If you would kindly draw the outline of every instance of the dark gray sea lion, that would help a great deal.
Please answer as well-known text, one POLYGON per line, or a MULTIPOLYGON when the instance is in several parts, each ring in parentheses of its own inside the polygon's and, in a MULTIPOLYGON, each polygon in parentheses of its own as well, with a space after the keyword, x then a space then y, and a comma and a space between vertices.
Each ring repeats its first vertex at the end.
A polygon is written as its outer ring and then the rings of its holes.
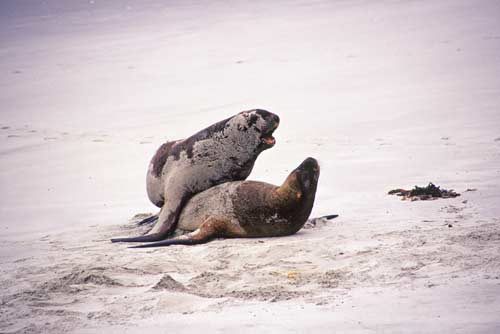
POLYGON ((178 244, 189 245, 204 243, 215 237, 271 237, 291 235, 295 233, 304 226, 311 212, 315 197, 320 170, 317 161, 312 158, 307 158, 289 175, 281 186, 275 186, 267 183, 252 181, 242 181, 225 183, 209 189, 192 197, 183 209, 179 219, 178 229, 194 232, 159 242, 140 245, 131 248, 139 248, 165 246, 178 244))
POLYGON ((245 180, 252 170, 255 160, 262 151, 275 145, 275 140, 272 134, 279 124, 279 117, 273 113, 260 109, 241 112, 232 117, 219 122, 201 131, 186 139, 168 142, 162 145, 157 151, 150 163, 147 175, 147 190, 148 196, 152 203, 161 208, 157 222, 148 235, 129 238, 119 238, 110 240, 114 242, 151 242, 165 239, 175 228, 181 210, 185 203, 194 195, 211 187, 230 181, 245 180))

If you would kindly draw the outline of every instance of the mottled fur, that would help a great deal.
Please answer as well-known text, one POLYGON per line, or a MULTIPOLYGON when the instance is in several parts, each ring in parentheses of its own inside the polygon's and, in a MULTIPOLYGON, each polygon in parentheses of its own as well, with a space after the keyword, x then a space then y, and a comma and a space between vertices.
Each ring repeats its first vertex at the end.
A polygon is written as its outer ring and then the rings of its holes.
POLYGON ((161 240, 168 236, 175 228, 181 209, 189 198, 198 193, 221 183, 246 179, 252 170, 255 160, 262 151, 274 145, 274 139, 271 135, 278 125, 279 117, 262 109, 256 109, 239 113, 232 117, 219 122, 195 134, 189 138, 165 143, 158 149, 149 166, 147 176, 147 188, 148 196, 152 203, 161 208, 156 224, 148 235, 130 238, 111 239, 115 242, 145 242, 161 240))

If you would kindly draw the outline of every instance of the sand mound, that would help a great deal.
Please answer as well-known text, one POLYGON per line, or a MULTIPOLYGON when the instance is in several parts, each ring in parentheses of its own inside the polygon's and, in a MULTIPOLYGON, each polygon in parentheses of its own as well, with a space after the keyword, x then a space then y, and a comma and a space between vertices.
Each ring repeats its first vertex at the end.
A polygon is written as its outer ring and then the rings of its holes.
POLYGON ((65 276, 60 279, 61 286, 68 285, 93 284, 97 285, 110 286, 118 286, 122 285, 117 281, 111 278, 104 274, 98 269, 83 269, 79 270, 75 270, 70 274, 65 276))
POLYGON ((186 290, 186 289, 183 284, 173 279, 170 275, 166 274, 160 279, 160 281, 151 289, 156 290, 165 290, 182 292, 186 290))
POLYGON ((122 284, 116 280, 111 278, 102 272, 105 270, 102 268, 91 268, 83 269, 76 267, 70 273, 59 278, 48 281, 41 285, 40 290, 48 292, 64 292, 84 289, 81 285, 86 285, 90 284, 98 286, 109 287, 118 286, 122 286, 122 284))

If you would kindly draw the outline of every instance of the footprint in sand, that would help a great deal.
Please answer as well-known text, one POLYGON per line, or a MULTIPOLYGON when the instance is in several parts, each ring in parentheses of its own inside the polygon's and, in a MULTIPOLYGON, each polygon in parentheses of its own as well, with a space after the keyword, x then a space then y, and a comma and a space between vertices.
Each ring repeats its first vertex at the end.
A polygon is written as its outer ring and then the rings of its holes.
POLYGON ((12 134, 10 135, 8 135, 7 138, 20 138, 21 136, 20 135, 12 134))
POLYGON ((10 128, 10 126, 4 126, 0 128, 3 130, 11 129, 10 128))
POLYGON ((107 134, 100 134, 96 136, 101 137, 99 138, 93 139, 92 142, 105 142, 107 141, 103 138, 106 138, 110 136, 107 134))
POLYGON ((442 136, 444 137, 441 137, 441 140, 445 142, 444 145, 449 146, 454 146, 455 144, 451 142, 449 142, 450 138, 451 137, 446 136, 442 136))
POLYGON ((57 140, 60 138, 56 137, 44 137, 44 140, 48 141, 51 140, 57 140))
POLYGON ((390 146, 393 144, 391 143, 386 141, 382 138, 376 138, 375 140, 378 144, 380 146, 390 146))
POLYGON ((311 143, 316 146, 322 146, 326 143, 328 142, 328 138, 324 137, 314 137, 316 138, 312 138, 311 143))
POLYGON ((500 137, 496 138, 495 137, 494 141, 499 142, 500 142, 500 137))

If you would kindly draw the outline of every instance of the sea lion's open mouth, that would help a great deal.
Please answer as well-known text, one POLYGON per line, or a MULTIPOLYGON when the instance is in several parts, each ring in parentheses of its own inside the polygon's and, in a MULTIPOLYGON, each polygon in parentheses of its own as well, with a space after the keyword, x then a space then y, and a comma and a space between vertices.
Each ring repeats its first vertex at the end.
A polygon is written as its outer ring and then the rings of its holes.
POLYGON ((273 133, 277 128, 279 124, 279 120, 275 120, 272 124, 261 136, 261 141, 263 145, 267 147, 271 147, 275 145, 276 140, 275 139, 272 135, 273 133))
POLYGON ((278 116, 273 115, 273 119, 272 119, 268 121, 268 128, 263 130, 260 137, 261 143, 260 147, 265 149, 268 148, 273 147, 275 143, 276 145, 276 140, 273 136, 273 132, 277 129, 280 122, 278 116))
POLYGON ((270 136, 263 136, 261 139, 263 144, 264 144, 269 147, 274 145, 275 143, 275 138, 273 136, 269 135, 270 136))

